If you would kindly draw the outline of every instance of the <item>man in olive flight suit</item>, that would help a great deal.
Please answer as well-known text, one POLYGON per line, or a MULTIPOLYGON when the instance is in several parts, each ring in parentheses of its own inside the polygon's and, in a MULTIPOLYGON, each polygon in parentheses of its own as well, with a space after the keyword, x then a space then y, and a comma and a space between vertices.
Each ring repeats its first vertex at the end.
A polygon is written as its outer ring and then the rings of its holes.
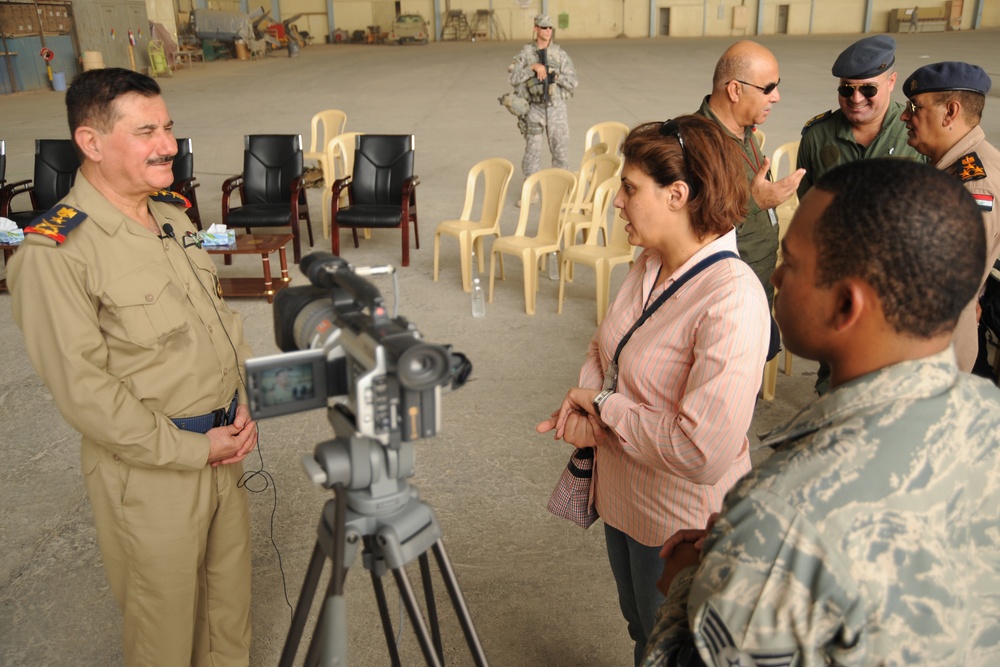
POLYGON ((796 165, 807 170, 797 189, 799 198, 826 172, 841 164, 874 157, 903 157, 923 161, 923 157, 907 143, 906 127, 899 117, 905 105, 890 99, 898 76, 894 68, 896 41, 889 35, 876 35, 856 41, 839 55, 832 68, 833 75, 839 78, 838 97, 839 109, 827 111, 812 118, 803 127, 796 165))
MULTIPOLYGON (((879 157, 901 157, 924 161, 923 157, 907 143, 907 129, 899 117, 904 105, 890 99, 897 77, 894 66, 896 41, 888 35, 877 35, 864 38, 852 44, 839 55, 832 68, 832 74, 839 79, 838 94, 839 110, 829 110, 810 119, 803 128, 797 156, 797 166, 806 171, 798 187, 798 198, 802 198, 812 185, 834 167, 858 160, 879 157)), ((815 385, 818 393, 829 391, 829 367, 821 362, 815 385)))
POLYGON ((58 205, 25 228, 25 240, 11 262, 9 272, 14 318, 23 332, 30 360, 52 395, 63 418, 81 434, 81 463, 105 570, 123 616, 124 659, 127 665, 248 666, 250 641, 250 529, 247 493, 240 485, 242 461, 257 443, 256 426, 236 394, 241 384, 240 364, 249 354, 239 316, 225 305, 213 260, 197 245, 180 196, 163 190, 173 182, 171 162, 177 150, 171 120, 157 83, 146 75, 109 67, 79 74, 66 94, 70 132, 82 162, 73 189, 58 205))
POLYGON ((753 270, 764 287, 769 307, 773 304, 774 289, 769 280, 775 267, 778 247, 777 217, 773 209, 791 197, 803 176, 801 168, 777 182, 771 181, 769 160, 764 154, 754 133, 755 127, 765 121, 773 105, 780 101, 778 64, 773 54, 766 47, 751 41, 740 41, 729 47, 719 60, 714 73, 712 93, 706 97, 697 113, 718 123, 731 138, 738 143, 751 190, 747 216, 737 228, 737 243, 740 256, 753 270))

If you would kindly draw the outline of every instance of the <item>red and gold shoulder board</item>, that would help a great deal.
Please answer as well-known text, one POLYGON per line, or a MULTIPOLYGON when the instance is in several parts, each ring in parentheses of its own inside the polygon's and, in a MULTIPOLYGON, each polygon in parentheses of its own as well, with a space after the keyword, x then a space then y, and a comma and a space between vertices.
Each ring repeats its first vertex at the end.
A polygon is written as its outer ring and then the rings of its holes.
POLYGON ((806 122, 802 130, 803 136, 807 130, 813 125, 825 121, 833 115, 833 110, 829 110, 813 117, 806 122))
POLYGON ((83 212, 66 205, 58 205, 36 219, 24 229, 25 233, 39 234, 51 238, 58 244, 64 242, 68 234, 85 220, 89 216, 83 212))
POLYGON ((191 202, 185 197, 179 193, 168 190, 161 190, 150 195, 150 198, 155 201, 177 204, 183 205, 186 209, 192 206, 191 202))
POLYGON ((975 152, 972 152, 962 157, 956 162, 957 172, 959 179, 964 182, 984 179, 987 175, 983 164, 975 152))

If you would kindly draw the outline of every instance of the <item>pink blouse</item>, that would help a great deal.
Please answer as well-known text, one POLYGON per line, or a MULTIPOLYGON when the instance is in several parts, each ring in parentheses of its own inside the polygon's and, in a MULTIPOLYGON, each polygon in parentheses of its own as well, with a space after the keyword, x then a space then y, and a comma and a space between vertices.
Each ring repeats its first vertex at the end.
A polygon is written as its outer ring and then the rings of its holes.
MULTIPOLYGON (((745 262, 726 258, 710 266, 684 285, 633 334, 620 355, 617 391, 602 404, 602 419, 614 433, 613 441, 596 449, 594 488, 596 507, 603 520, 646 546, 658 546, 679 529, 704 527, 709 514, 719 510, 725 493, 750 469, 748 431, 761 381, 770 332, 767 302, 759 280, 745 262)), ((700 250, 659 288, 652 290, 662 263, 660 254, 647 248, 639 255, 591 342, 579 386, 599 388, 619 341, 661 291, 702 259, 722 250, 736 251, 735 229, 700 250)))

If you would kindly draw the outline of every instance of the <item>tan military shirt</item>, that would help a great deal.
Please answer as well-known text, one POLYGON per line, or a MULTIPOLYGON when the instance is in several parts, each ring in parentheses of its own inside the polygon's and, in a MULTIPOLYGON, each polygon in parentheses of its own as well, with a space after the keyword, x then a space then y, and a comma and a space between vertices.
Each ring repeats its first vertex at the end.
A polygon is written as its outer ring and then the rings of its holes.
POLYGON ((206 435, 178 430, 169 418, 201 415, 228 405, 240 384, 240 362, 250 355, 239 316, 228 308, 221 297, 215 265, 208 253, 196 247, 181 248, 184 233, 195 230, 179 205, 149 200, 149 209, 161 229, 169 222, 177 239, 160 238, 116 209, 78 172, 73 189, 61 203, 87 213, 87 219, 66 234, 62 245, 45 236, 29 233, 11 261, 8 273, 15 320, 23 331, 30 360, 52 394, 62 417, 88 441, 109 448, 130 464, 187 470, 205 467, 210 444, 206 435))
MULTIPOLYGON (((965 188, 976 198, 982 212, 986 232, 987 260, 981 285, 985 283, 991 268, 1000 255, 1000 202, 996 201, 1000 194, 1000 152, 986 141, 982 128, 978 125, 946 153, 936 165, 939 169, 949 172, 961 180, 965 188)), ((960 316, 953 337, 959 368, 965 371, 971 371, 978 353, 978 327, 975 310, 976 298, 965 308, 960 316)))

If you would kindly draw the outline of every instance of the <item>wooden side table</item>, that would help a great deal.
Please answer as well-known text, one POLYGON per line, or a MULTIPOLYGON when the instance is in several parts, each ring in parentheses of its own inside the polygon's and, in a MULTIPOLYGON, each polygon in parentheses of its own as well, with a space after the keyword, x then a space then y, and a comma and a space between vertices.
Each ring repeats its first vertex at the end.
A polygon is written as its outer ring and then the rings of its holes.
POLYGON ((220 277, 223 295, 227 297, 266 297, 269 303, 273 303, 273 295, 279 290, 287 286, 291 281, 288 271, 285 247, 293 238, 291 234, 270 235, 266 234, 246 234, 237 236, 235 244, 227 246, 203 246, 209 254, 223 255, 242 254, 260 254, 262 258, 263 277, 240 277, 234 278, 220 277), (270 257, 277 250, 280 263, 280 278, 276 281, 272 281, 270 257))

